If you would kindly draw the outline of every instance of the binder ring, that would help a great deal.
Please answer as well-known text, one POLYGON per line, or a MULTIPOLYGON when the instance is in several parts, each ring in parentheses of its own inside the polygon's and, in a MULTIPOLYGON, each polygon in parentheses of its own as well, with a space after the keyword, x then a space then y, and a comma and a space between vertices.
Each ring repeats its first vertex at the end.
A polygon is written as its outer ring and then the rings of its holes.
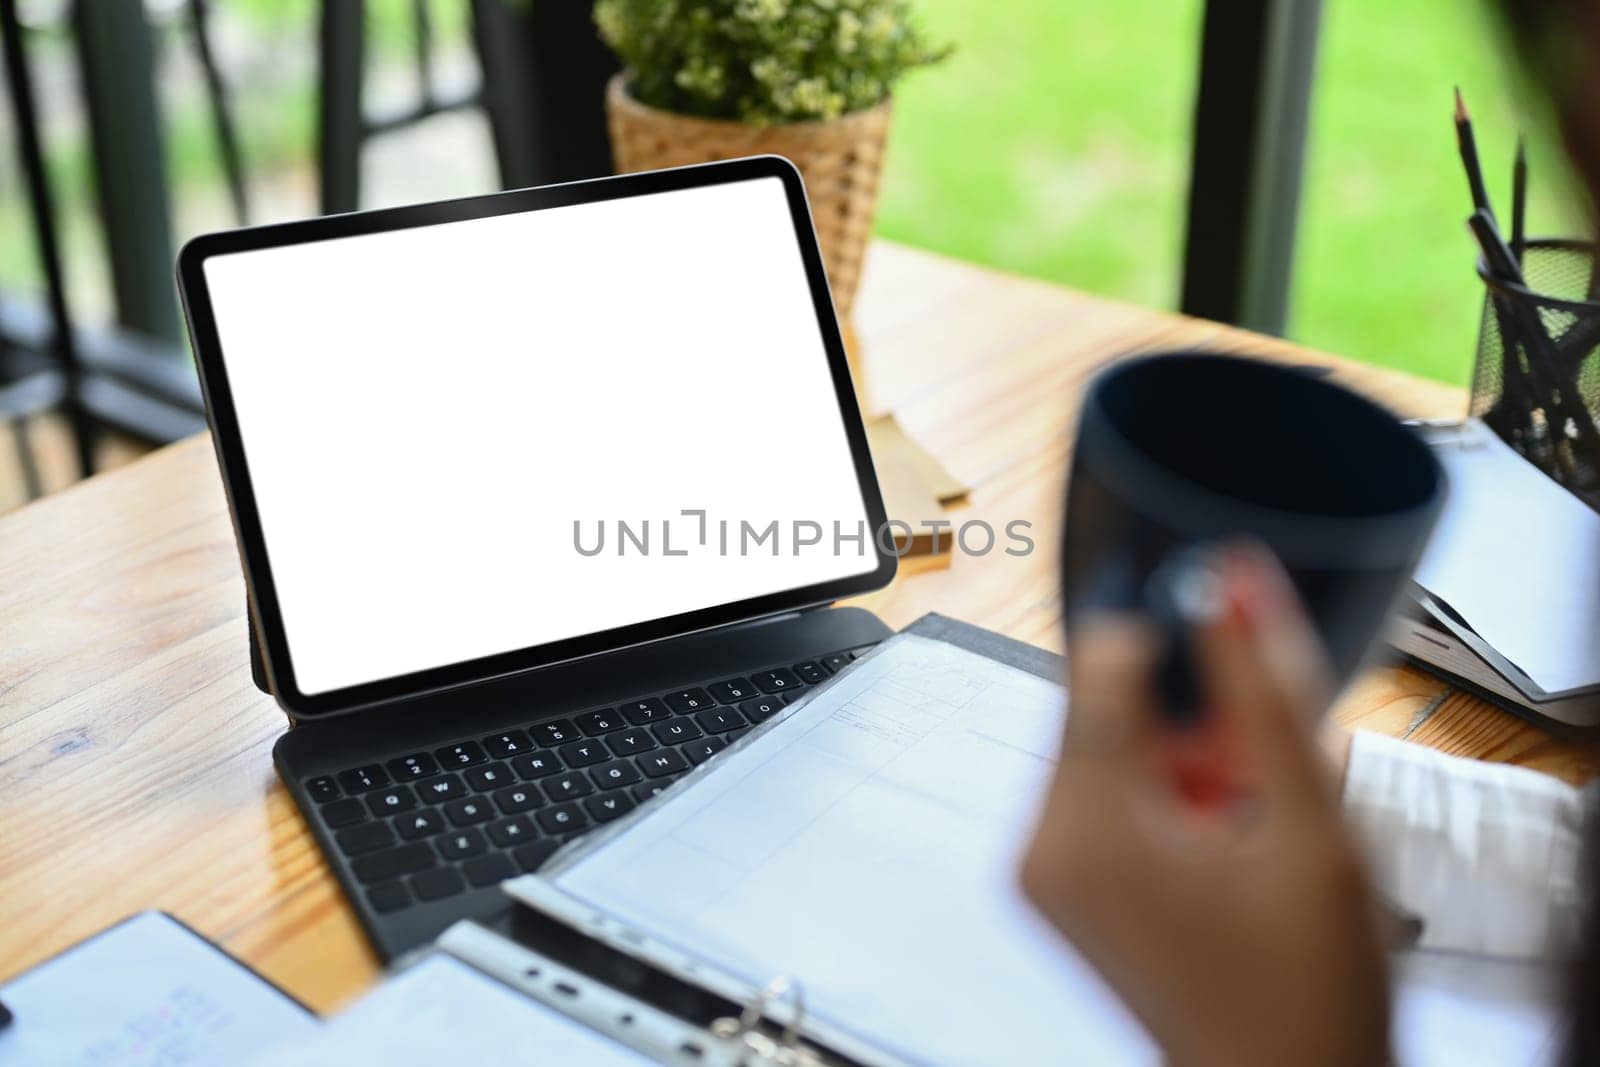
MULTIPOLYGON (((774 978, 745 1005, 738 1019, 724 1018, 713 1023, 713 1031, 720 1037, 743 1044, 746 1054, 753 1053, 762 1061, 795 1064, 820 1062, 799 1044, 800 1030, 806 1015, 806 1005, 802 986, 786 974, 774 978), (786 996, 793 1001, 794 1009, 776 1042, 762 1033, 759 1028, 768 1008, 786 996)), ((739 1063, 743 1065, 746 1061, 742 1056, 739 1063)))

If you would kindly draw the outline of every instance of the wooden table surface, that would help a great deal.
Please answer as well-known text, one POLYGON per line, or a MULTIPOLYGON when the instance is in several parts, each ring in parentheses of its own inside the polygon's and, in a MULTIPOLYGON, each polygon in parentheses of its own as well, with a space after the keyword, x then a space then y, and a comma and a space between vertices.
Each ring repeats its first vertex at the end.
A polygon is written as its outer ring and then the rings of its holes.
MULTIPOLYGON (((166 908, 320 1011, 340 1005, 375 980, 378 964, 271 765, 269 751, 286 720, 250 683, 239 566, 209 441, 200 436, 0 518, 0 969, 0 981, 138 909, 166 908)), ((933 609, 1055 649, 1060 646, 1053 562, 1069 431, 1084 378, 1120 354, 1163 347, 1229 345, 1279 359, 1335 367, 1338 378, 1409 415, 1459 415, 1465 396, 1456 389, 1338 360, 1265 338, 1000 274, 881 242, 872 249, 856 316, 874 404, 894 410, 905 429, 972 487, 971 502, 950 519, 1030 520, 1040 549, 1029 556, 955 557, 946 568, 911 564, 889 589, 860 600, 896 628, 933 609)), ((1337 711, 1340 720, 1473 756, 1525 764, 1580 782, 1596 772, 1597 750, 1560 742, 1413 669, 1376 668, 1352 686, 1337 711)))

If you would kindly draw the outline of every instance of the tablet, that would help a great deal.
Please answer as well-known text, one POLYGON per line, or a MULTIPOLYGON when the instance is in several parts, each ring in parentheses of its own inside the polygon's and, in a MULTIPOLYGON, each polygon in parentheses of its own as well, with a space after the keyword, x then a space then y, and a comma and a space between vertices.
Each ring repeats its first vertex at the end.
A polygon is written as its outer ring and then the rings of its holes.
POLYGON ((276 699, 296 718, 354 710, 653 640, 829 602, 885 585, 895 573, 894 555, 800 178, 785 159, 762 157, 206 235, 184 246, 178 278, 269 677, 276 699))

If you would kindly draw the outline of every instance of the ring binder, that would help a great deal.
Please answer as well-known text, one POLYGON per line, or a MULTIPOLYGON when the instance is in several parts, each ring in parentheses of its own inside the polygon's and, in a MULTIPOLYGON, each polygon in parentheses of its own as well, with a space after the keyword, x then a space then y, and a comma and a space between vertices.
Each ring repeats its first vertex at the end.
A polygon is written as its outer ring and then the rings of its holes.
MULTIPOLYGON (((465 919, 448 929, 434 945, 399 962, 401 970, 438 951, 449 955, 550 1010, 670 1067, 859 1067, 864 1063, 890 1067, 900 1061, 888 1056, 861 1059, 818 1048, 802 1034, 808 1017, 801 983, 787 976, 776 977, 742 1003, 715 995, 721 1007, 703 1013, 666 1004, 600 968, 581 967, 544 953, 515 929, 493 929, 465 919), (784 1002, 792 1006, 786 1011, 773 1009, 784 1002)), ((685 989, 698 993, 702 988, 686 983, 685 989)))
POLYGON ((800 1042, 800 1032, 805 1020, 806 1010, 803 987, 799 982, 784 974, 773 979, 749 1001, 738 1018, 726 1017, 715 1020, 710 1027, 711 1033, 728 1044, 735 1059, 735 1067, 755 1067, 759 1065, 775 1067, 826 1067, 831 1062, 800 1042), (768 1008, 782 996, 792 992, 794 1007, 779 1037, 775 1040, 761 1029, 762 1020, 769 1017, 768 1008))
POLYGON ((906 1062, 903 1056, 808 1012, 799 980, 784 974, 761 986, 677 945, 665 943, 620 920, 579 902, 541 876, 526 876, 503 884, 503 889, 517 904, 519 913, 550 924, 643 965, 686 988, 717 998, 723 1007, 700 1017, 700 1033, 722 1054, 715 1067, 840 1067, 845 1064, 896 1067, 906 1062), (767 1010, 788 994, 796 1005, 786 1018, 775 1018, 767 1010), (762 1018, 772 1027, 783 1028, 777 1038, 759 1025, 762 1018), (738 1008, 738 1017, 727 1014, 738 1008))

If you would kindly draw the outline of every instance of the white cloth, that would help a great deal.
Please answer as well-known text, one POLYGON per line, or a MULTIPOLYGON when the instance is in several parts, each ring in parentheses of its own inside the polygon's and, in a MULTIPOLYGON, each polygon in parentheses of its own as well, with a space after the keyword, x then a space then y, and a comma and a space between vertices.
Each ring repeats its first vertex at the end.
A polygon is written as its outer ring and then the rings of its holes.
POLYGON ((1426 747, 1367 732, 1354 733, 1343 793, 1344 810, 1367 850, 1377 887, 1393 906, 1422 920, 1419 947, 1511 958, 1560 958, 1573 951, 1583 914, 1581 869, 1586 805, 1584 793, 1549 776, 1531 770, 1449 756, 1426 747))

